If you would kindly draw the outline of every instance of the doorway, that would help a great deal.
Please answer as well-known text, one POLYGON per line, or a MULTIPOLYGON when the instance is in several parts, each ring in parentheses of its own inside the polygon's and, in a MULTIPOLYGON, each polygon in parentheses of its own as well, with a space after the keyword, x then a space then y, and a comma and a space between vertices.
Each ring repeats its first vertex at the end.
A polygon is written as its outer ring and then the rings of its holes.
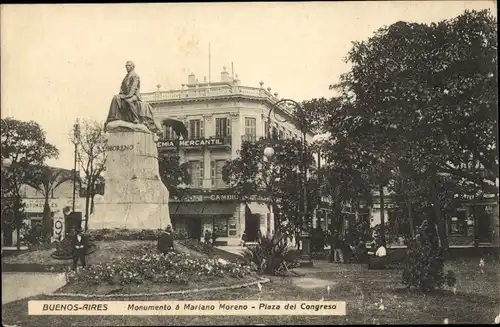
POLYGON ((187 230, 188 238, 191 239, 201 240, 202 234, 202 223, 201 218, 191 218, 187 220, 187 230))
POLYGON ((252 214, 250 210, 247 205, 245 212, 245 224, 246 240, 248 242, 253 242, 257 241, 258 236, 260 227, 260 220, 261 218, 259 214, 252 214))
POLYGON ((478 206, 480 205, 472 207, 475 218, 476 228, 476 237, 477 241, 483 243, 487 243, 492 241, 491 228, 491 215, 486 210, 486 206, 478 206))

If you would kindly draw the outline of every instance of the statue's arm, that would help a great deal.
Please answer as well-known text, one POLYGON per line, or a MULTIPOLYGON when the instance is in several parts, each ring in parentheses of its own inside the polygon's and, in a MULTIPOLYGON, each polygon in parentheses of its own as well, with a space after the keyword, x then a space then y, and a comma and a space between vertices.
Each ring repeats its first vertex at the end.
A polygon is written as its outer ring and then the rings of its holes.
POLYGON ((129 98, 133 97, 136 93, 138 89, 139 85, 139 80, 140 82, 139 76, 133 76, 132 79, 131 87, 130 88, 129 93, 125 95, 125 98, 129 98))

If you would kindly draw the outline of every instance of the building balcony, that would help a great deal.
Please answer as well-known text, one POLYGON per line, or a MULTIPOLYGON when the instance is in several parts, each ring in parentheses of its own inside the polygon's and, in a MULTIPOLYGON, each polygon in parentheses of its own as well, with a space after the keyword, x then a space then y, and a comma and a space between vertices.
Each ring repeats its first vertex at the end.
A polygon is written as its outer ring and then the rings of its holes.
MULTIPOLYGON (((171 102, 185 100, 200 100, 208 98, 227 97, 243 97, 259 99, 264 99, 272 103, 277 103, 280 99, 269 91, 263 88, 243 86, 226 83, 216 83, 214 85, 208 84, 198 84, 192 85, 187 88, 179 90, 160 91, 144 93, 141 93, 142 101, 152 103, 171 102)), ((293 109, 284 104, 279 106, 282 111, 290 115, 293 115, 293 109)))
POLYGON ((241 138, 242 142, 248 141, 246 142, 252 142, 252 143, 257 141, 259 139, 254 135, 242 135, 241 138))
POLYGON ((157 148, 160 150, 174 150, 178 148, 181 149, 191 149, 214 148, 231 148, 231 136, 228 137, 217 137, 201 138, 197 138, 182 140, 177 139, 175 140, 161 139, 157 141, 157 148))

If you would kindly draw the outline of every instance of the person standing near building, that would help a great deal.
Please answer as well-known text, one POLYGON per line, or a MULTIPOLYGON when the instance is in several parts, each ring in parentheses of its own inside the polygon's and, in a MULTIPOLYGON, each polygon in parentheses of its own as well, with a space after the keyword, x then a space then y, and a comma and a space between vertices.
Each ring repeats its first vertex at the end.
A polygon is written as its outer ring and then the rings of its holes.
POLYGON ((78 261, 81 261, 82 267, 86 267, 86 262, 85 258, 88 247, 88 241, 87 237, 83 233, 81 227, 77 227, 76 232, 72 239, 72 244, 73 270, 77 270, 78 261))
POLYGON ((331 249, 330 250, 331 254, 331 258, 333 262, 337 262, 344 263, 344 259, 342 245, 343 242, 341 240, 340 235, 338 231, 334 230, 330 238, 330 245, 331 249))
POLYGON ((169 224, 166 228, 165 232, 160 235, 158 239, 157 247, 159 252, 163 254, 165 254, 171 251, 173 251, 174 247, 173 241, 174 241, 172 232, 172 228, 169 224))
POLYGON ((240 244, 243 246, 246 246, 247 238, 247 233, 248 235, 247 231, 248 231, 246 228, 242 235, 240 244))
POLYGON ((211 232, 207 229, 206 228, 204 235, 204 241, 206 245, 209 245, 210 244, 211 236, 211 232))

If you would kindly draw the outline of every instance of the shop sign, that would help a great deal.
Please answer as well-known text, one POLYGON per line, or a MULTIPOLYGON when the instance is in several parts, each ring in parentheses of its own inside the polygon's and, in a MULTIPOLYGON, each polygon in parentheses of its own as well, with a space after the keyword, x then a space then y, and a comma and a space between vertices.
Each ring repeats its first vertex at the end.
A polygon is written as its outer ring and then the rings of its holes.
MULTIPOLYGON (((24 199, 23 201, 25 205, 25 212, 43 212, 44 209, 45 199, 24 199)), ((49 200, 49 205, 52 213, 59 210, 59 206, 57 202, 53 201, 53 202, 49 200)))
POLYGON ((181 140, 160 140, 156 143, 158 148, 170 148, 181 147, 204 146, 217 146, 227 144, 226 138, 221 137, 219 138, 203 138, 199 139, 181 140))
MULTIPOLYGON (((43 212, 44 208, 45 199, 39 198, 37 199, 23 199, 25 206, 25 212, 30 213, 39 213, 43 212)), ((49 204, 51 212, 56 212, 63 209, 66 206, 72 206, 72 200, 67 198, 61 198, 57 199, 49 199, 49 204)), ((75 210, 80 208, 80 200, 81 199, 77 198, 75 204, 75 210)))
POLYGON ((241 196, 233 194, 206 194, 202 195, 198 194, 199 195, 188 195, 181 198, 176 197, 172 196, 170 199, 174 202, 206 202, 215 201, 219 202, 230 201, 248 201, 252 202, 256 201, 260 201, 264 202, 270 200, 266 197, 259 195, 241 196))

